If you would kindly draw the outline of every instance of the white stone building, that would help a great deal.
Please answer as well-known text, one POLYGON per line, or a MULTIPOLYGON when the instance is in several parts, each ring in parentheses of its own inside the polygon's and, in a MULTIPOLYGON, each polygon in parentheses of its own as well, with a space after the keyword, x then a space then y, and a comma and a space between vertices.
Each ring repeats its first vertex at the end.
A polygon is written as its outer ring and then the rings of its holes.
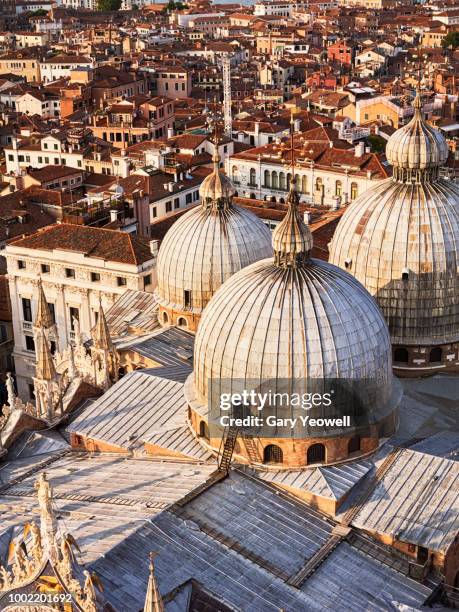
POLYGON ((57 224, 9 244, 4 251, 7 262, 15 344, 13 354, 16 370, 18 395, 25 400, 32 397, 35 356, 34 322, 37 312, 39 293, 39 279, 41 279, 44 292, 56 325, 57 337, 51 337, 52 350, 63 351, 79 332, 83 341, 90 338, 90 331, 97 321, 100 297, 104 308, 109 308, 126 289, 152 291, 156 283, 155 259, 147 242, 123 232, 90 227, 64 224, 57 224))
MULTIPOLYGON (((308 133, 312 140, 298 135, 295 150, 297 186, 301 202, 327 206, 334 208, 348 203, 356 198, 370 187, 388 176, 385 166, 379 156, 366 150, 364 143, 358 143, 355 147, 343 148, 334 145, 333 141, 314 141, 312 132, 317 133, 323 128, 319 128, 308 133)), ((284 203, 288 193, 291 176, 287 167, 288 161, 280 146, 275 143, 242 152, 232 156, 227 162, 226 171, 231 178, 240 197, 259 199, 284 203)), ((316 138, 324 138, 319 133, 316 138)))

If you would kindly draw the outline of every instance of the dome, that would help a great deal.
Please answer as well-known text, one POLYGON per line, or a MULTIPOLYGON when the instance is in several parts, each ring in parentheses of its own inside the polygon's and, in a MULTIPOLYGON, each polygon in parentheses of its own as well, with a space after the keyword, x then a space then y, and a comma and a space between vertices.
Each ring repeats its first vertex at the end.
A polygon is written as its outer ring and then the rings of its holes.
MULTIPOLYGON (((366 403, 359 406, 359 419, 344 433, 346 437, 394 416, 399 397, 399 387, 394 383, 391 367, 391 346, 387 326, 375 301, 360 283, 344 270, 326 262, 310 258, 312 236, 297 210, 298 199, 292 186, 289 198, 289 211, 273 236, 275 257, 256 262, 233 275, 215 294, 203 314, 195 340, 194 371, 186 386, 187 399, 193 411, 210 421, 209 407, 215 405, 215 393, 220 395, 228 380, 232 390, 269 387, 274 393, 284 392, 287 380, 289 392, 300 392, 306 388, 315 389, 330 382, 365 381, 366 403)), ((305 435, 304 428, 299 437, 335 438, 344 434, 332 428, 305 435)), ((291 464, 302 465, 296 454, 302 447, 294 445, 290 456, 291 464)), ((343 445, 339 441, 332 454, 339 457, 343 445)))
MULTIPOLYGON (((452 181, 438 177, 438 165, 446 159, 447 149, 443 136, 424 122, 417 107, 413 121, 393 135, 388 146, 388 158, 395 164, 393 177, 379 183, 364 193, 349 206, 339 223, 330 245, 330 261, 351 273, 375 296, 388 324, 393 344, 397 346, 431 346, 459 341, 459 276, 459 187, 452 181), (403 144, 411 139, 410 153, 403 144)), ((412 367, 426 360, 426 354, 414 356, 412 367)))
MULTIPOLYGON (((212 185, 230 185, 225 191, 226 195, 209 201, 204 197, 201 201, 201 205, 189 211, 176 221, 165 237, 159 250, 157 266, 157 278, 158 284, 156 293, 160 309, 160 321, 164 323, 179 322, 194 330, 197 325, 197 319, 217 289, 231 276, 242 268, 258 260, 272 255, 271 234, 267 226, 257 217, 248 211, 232 203, 232 194, 234 190, 229 179, 221 173, 216 164, 212 175, 206 179, 212 178, 212 185)), ((212 198, 216 197, 217 191, 213 191, 212 198)), ((205 190, 209 193, 209 182, 205 190)))
POLYGON ((202 183, 199 190, 201 201, 204 205, 211 206, 213 203, 225 200, 229 200, 235 195, 236 191, 231 181, 226 175, 219 171, 219 166, 220 158, 217 145, 215 145, 215 152, 213 156, 214 171, 205 178, 202 183))
POLYGON ((418 92, 413 104, 415 111, 412 120, 406 125, 395 132, 390 138, 386 147, 386 155, 388 160, 395 169, 419 169, 436 168, 445 163, 448 157, 448 147, 445 139, 440 131, 430 126, 422 119, 421 104, 421 98, 418 92))

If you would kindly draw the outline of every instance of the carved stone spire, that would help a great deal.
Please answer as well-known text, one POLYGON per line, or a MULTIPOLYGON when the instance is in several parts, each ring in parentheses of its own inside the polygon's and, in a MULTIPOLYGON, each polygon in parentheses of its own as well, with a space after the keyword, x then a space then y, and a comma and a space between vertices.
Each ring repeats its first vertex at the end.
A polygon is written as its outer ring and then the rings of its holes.
POLYGON ((42 284, 41 277, 38 282, 38 305, 34 325, 35 328, 48 330, 55 325, 50 309, 45 296, 42 284))
POLYGON ((53 358, 44 328, 41 328, 38 334, 37 339, 38 343, 37 350, 36 377, 37 378, 42 380, 51 381, 56 379, 56 371, 53 358))
POLYGON ((164 612, 164 607, 161 595, 157 583, 154 571, 154 553, 150 553, 149 578, 144 608, 144 612, 164 612))
POLYGON ((112 350, 113 346, 111 339, 109 330, 104 313, 102 306, 101 300, 99 300, 99 313, 97 322, 93 329, 92 335, 94 347, 98 349, 107 350, 112 350))

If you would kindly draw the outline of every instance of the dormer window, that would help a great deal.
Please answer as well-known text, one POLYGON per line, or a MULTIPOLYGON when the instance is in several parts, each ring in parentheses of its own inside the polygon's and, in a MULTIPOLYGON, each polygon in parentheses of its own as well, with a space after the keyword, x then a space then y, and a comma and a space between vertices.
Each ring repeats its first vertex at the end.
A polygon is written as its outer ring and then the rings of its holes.
POLYGON ((402 280, 406 282, 407 281, 409 280, 409 270, 408 268, 404 268, 402 271, 402 280))
POLYGON ((350 258, 346 258, 344 264, 345 262, 345 267, 346 269, 350 269, 352 265, 352 259, 350 258))

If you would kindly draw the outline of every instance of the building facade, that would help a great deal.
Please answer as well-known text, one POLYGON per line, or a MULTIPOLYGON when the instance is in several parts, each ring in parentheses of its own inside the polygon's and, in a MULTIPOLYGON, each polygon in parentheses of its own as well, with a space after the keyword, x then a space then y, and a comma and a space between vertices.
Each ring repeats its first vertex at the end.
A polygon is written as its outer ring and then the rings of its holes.
POLYGON ((140 289, 152 292, 155 282, 155 261, 147 243, 126 233, 83 226, 61 224, 52 226, 8 245, 4 251, 7 263, 15 343, 13 355, 16 368, 18 395, 26 400, 32 397, 32 379, 35 369, 35 346, 34 323, 38 308, 40 279, 57 331, 52 349, 63 351, 78 333, 86 341, 90 336, 90 331, 97 321, 100 298, 104 307, 108 307, 127 289, 140 289))

